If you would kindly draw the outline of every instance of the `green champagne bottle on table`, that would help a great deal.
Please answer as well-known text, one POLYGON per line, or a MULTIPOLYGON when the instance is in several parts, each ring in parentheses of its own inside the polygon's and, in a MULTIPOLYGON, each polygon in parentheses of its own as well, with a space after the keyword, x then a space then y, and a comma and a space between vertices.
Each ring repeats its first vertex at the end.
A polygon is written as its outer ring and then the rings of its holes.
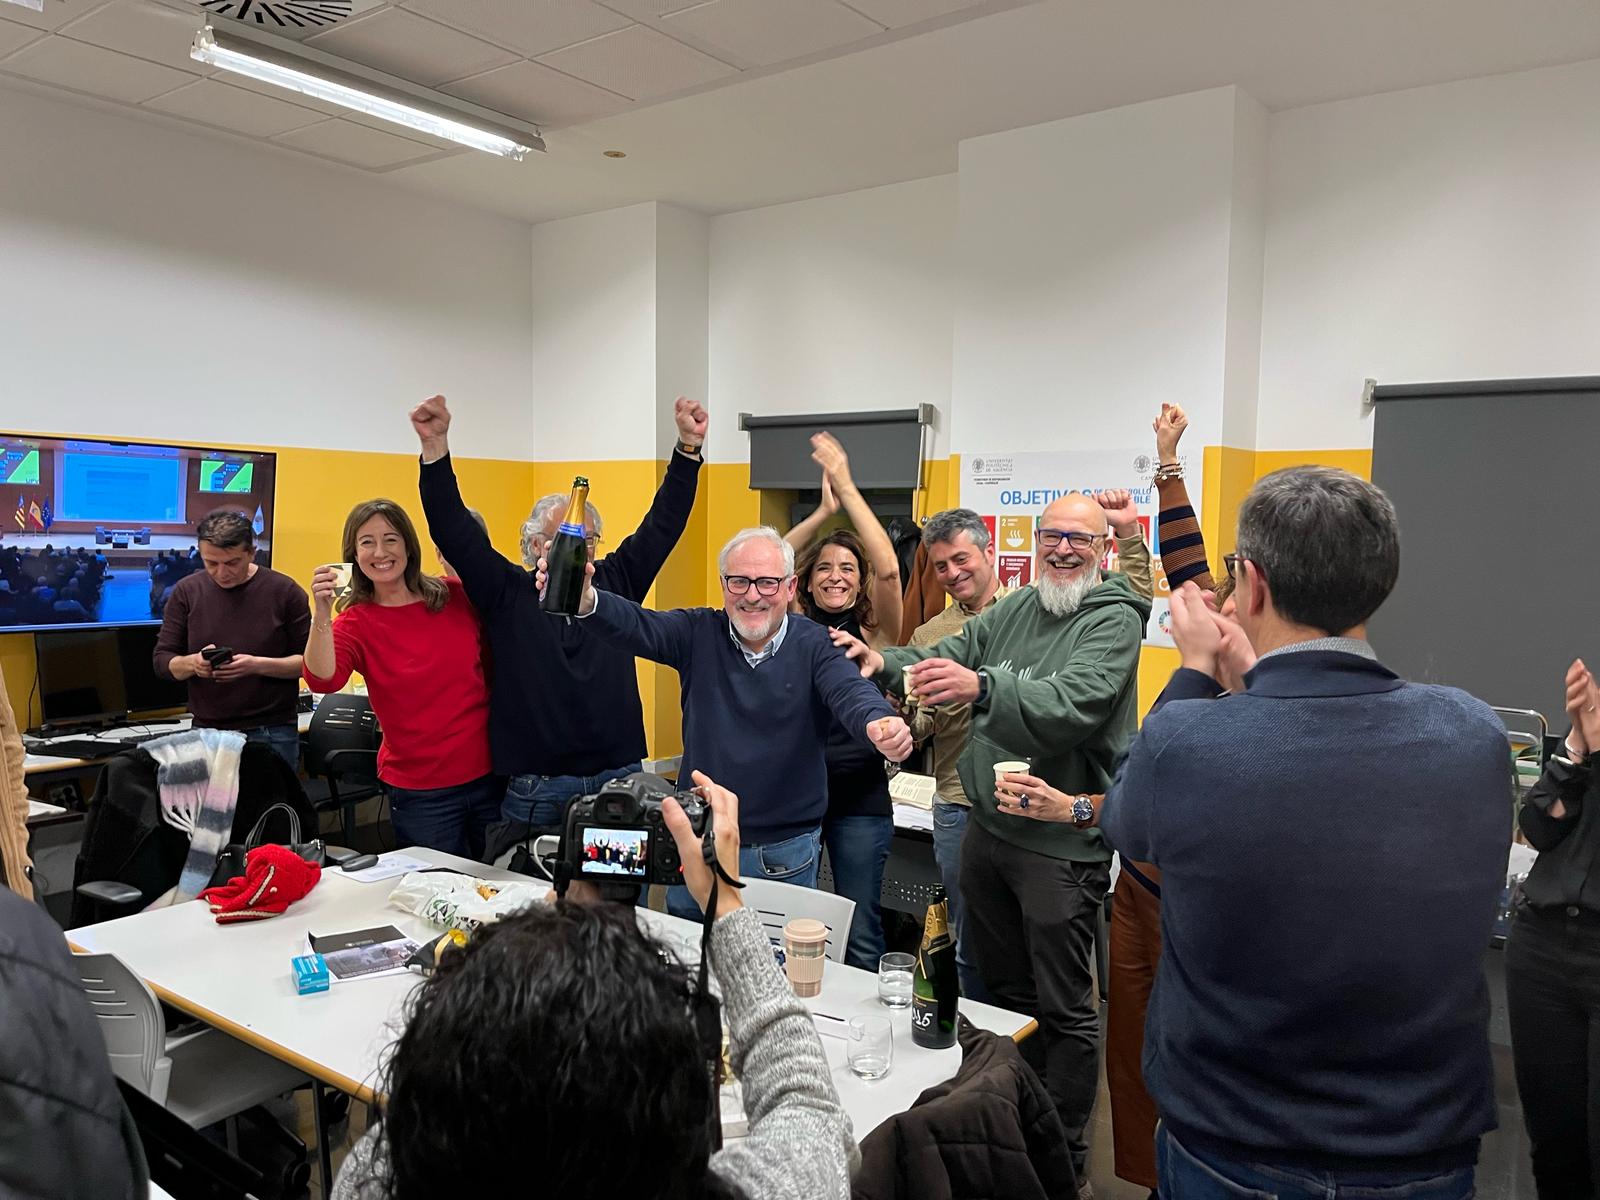
POLYGON ((586 477, 578 476, 574 480, 567 511, 555 537, 545 551, 547 583, 541 602, 541 610, 555 615, 574 616, 578 614, 584 588, 588 558, 585 525, 589 484, 586 477))
POLYGON ((935 887, 933 903, 927 909, 924 932, 913 976, 912 1033, 915 1044, 932 1048, 946 1048, 956 1043, 959 988, 957 973, 955 943, 951 934, 946 895, 942 888, 935 887))

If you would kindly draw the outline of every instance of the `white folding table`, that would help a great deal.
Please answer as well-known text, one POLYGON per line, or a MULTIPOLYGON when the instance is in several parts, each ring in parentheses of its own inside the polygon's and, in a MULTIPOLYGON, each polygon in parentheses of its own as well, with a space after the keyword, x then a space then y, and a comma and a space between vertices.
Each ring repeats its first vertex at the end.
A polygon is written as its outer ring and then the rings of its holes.
MULTIPOLYGON (((328 992, 302 996, 295 992, 289 961, 305 951, 307 933, 330 934, 389 924, 422 942, 441 931, 386 903, 398 879, 359 884, 333 869, 324 871, 317 888, 278 918, 219 927, 203 903, 191 902, 74 929, 66 936, 77 949, 118 955, 162 999, 365 1103, 374 1100, 381 1056, 399 1034, 406 999, 422 980, 412 973, 336 983, 328 992)), ((890 1015, 894 1032, 894 1067, 887 1077, 870 1083, 856 1078, 848 1069, 843 1040, 822 1037, 838 1091, 859 1140, 889 1117, 910 1107, 923 1090, 953 1077, 961 1062, 959 1047, 931 1051, 912 1043, 909 1010, 888 1010, 876 1000, 876 974, 828 961, 821 995, 805 1002, 815 1011, 844 1018, 860 1014, 890 1015)), ((978 1027, 1020 1040, 1036 1028, 1030 1018, 981 1003, 962 1001, 962 1012, 978 1027)), ((640 923, 677 949, 699 932, 699 925, 640 908, 640 923)), ((403 853, 479 877, 527 880, 487 866, 426 849, 407 849, 403 853)))

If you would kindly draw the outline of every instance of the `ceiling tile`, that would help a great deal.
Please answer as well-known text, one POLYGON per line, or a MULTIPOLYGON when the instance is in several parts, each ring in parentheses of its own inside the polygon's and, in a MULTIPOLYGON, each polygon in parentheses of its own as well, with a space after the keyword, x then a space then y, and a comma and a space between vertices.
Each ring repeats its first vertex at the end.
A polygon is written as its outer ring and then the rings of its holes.
POLYGON ((624 96, 640 99, 676 92, 737 73, 737 69, 642 25, 637 25, 542 56, 538 61, 624 96))
POLYGON ((842 0, 851 8, 872 20, 892 29, 982 6, 988 0, 842 0))
POLYGON ((834 0, 715 0, 664 18, 669 31, 682 31, 707 45, 760 65, 771 65, 814 54, 883 32, 881 26, 834 0))
POLYGON ((140 103, 194 80, 194 75, 63 37, 47 37, 34 42, 0 61, 0 71, 90 94, 131 103, 140 103))
POLYGON ((146 103, 145 108, 168 113, 251 136, 269 137, 324 120, 322 116, 308 109, 213 80, 200 80, 146 103))
POLYGON ((197 74, 210 74, 211 68, 190 58, 189 49, 195 33, 203 23, 203 13, 198 9, 189 14, 146 0, 118 0, 62 27, 59 33, 71 38, 197 74))
POLYGON ((570 125, 616 113, 628 106, 625 98, 561 73, 539 63, 523 61, 447 85, 442 90, 488 108, 547 128, 570 125))
POLYGON ((589 0, 402 0, 403 6, 532 57, 630 26, 632 20, 589 0))
POLYGON ((654 20, 705 3, 707 0, 595 0, 607 7, 636 18, 654 20))
POLYGON ((399 136, 340 119, 334 119, 289 132, 273 139, 274 144, 292 147, 369 169, 389 167, 437 153, 433 149, 399 136))
POLYGON ((0 19, 0 57, 5 56, 43 35, 42 31, 36 29, 0 19))
POLYGON ((104 5, 109 0, 45 0, 43 11, 35 11, 18 5, 4 4, 5 18, 38 29, 53 30, 104 5))
POLYGON ((427 87, 482 72, 517 60, 519 55, 404 10, 386 8, 307 39, 307 44, 332 54, 427 87))

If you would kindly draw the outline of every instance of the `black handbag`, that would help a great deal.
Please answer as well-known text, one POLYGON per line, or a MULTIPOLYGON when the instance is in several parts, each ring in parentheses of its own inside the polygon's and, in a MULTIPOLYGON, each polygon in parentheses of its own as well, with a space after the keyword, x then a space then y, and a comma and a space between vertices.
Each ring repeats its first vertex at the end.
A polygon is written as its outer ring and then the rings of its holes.
POLYGON ((299 816, 291 806, 280 802, 269 807, 263 812, 243 844, 233 843, 226 845, 218 857, 216 866, 207 887, 223 886, 232 879, 246 875, 248 851, 269 842, 263 835, 265 826, 274 813, 281 811, 287 816, 289 827, 288 840, 274 843, 284 845, 305 861, 321 866, 326 865, 326 848, 324 840, 319 837, 303 842, 299 816))

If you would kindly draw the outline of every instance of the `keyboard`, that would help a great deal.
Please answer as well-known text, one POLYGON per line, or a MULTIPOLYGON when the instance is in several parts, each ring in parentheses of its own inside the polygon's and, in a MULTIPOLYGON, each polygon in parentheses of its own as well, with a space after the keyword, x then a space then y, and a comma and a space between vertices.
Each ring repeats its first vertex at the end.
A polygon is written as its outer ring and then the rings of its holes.
POLYGON ((161 735, 157 734, 128 735, 112 739, 70 738, 45 741, 25 739, 25 748, 28 753, 48 757, 95 760, 112 756, 121 751, 161 735))

